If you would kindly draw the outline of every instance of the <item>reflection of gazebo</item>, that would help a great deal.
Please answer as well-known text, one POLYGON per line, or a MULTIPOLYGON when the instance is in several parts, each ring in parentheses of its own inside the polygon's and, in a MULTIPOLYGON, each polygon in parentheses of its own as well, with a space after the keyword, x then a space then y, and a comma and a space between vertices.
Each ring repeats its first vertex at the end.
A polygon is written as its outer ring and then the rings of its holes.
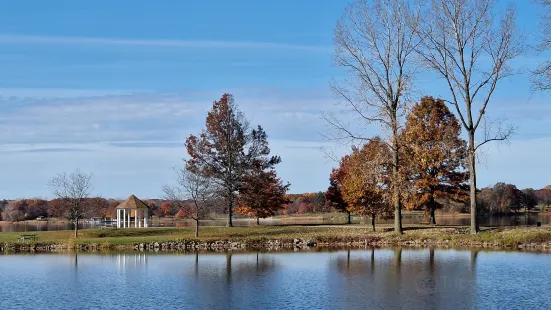
POLYGON ((134 227, 142 227, 142 223, 139 216, 139 211, 143 211, 143 227, 148 227, 148 221, 147 223, 148 215, 148 206, 142 201, 132 194, 129 198, 116 207, 117 217, 117 228, 125 228, 130 227, 131 219, 131 212, 134 211, 134 227))

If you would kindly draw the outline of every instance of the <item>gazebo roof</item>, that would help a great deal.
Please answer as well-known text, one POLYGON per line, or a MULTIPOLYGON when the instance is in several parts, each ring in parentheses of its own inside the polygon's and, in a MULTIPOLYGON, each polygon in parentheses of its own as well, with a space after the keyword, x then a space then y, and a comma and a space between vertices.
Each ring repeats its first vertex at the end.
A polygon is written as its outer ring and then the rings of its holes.
POLYGON ((116 207, 116 209, 147 209, 148 207, 145 203, 132 194, 130 197, 116 207))

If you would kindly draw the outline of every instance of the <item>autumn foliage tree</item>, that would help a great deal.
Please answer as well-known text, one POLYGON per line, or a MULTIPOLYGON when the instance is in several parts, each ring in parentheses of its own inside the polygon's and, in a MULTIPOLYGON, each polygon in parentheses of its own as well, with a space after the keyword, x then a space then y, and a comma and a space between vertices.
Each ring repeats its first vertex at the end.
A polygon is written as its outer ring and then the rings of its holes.
POLYGON ((467 146, 465 141, 460 137, 461 127, 459 122, 446 106, 443 100, 430 97, 423 97, 420 102, 413 106, 410 114, 408 115, 406 125, 401 138, 403 142, 404 161, 409 189, 406 201, 406 207, 412 208, 425 207, 430 213, 430 224, 436 224, 435 217, 435 209, 440 205, 438 201, 442 199, 450 199, 458 201, 466 201, 468 197, 466 185, 468 178, 466 171, 467 146))
POLYGON ((259 225, 259 219, 274 216, 288 201, 286 198, 286 193, 290 185, 288 183, 284 185, 282 181, 277 175, 274 169, 265 170, 259 162, 255 168, 248 172, 244 179, 244 186, 238 198, 238 207, 236 211, 243 214, 247 214, 255 217, 259 225))
POLYGON ((245 185, 244 178, 253 167, 253 163, 261 162, 264 167, 269 168, 274 166, 280 162, 280 158, 276 156, 270 156, 266 133, 260 125, 250 130, 248 122, 235 103, 232 95, 224 94, 220 100, 214 102, 212 108, 208 113, 206 120, 206 127, 199 136, 191 135, 186 139, 186 146, 189 157, 186 168, 195 173, 201 174, 214 180, 221 190, 220 194, 226 202, 228 218, 226 226, 232 226, 232 216, 234 205, 239 194, 245 185))
POLYGON ((175 213, 173 205, 170 201, 165 201, 163 202, 162 202, 159 209, 162 215, 165 216, 174 215, 175 213))
POLYGON ((341 186, 343 200, 347 203, 349 209, 359 215, 371 217, 372 230, 375 231, 375 221, 378 216, 386 217, 393 214, 392 196, 389 185, 391 178, 391 172, 392 168, 390 150, 387 144, 380 139, 376 137, 360 148, 354 148, 352 153, 347 160, 347 168, 341 186))
POLYGON ((351 224, 351 211, 347 202, 343 199, 342 192, 342 184, 346 174, 347 166, 349 158, 350 156, 346 155, 342 158, 341 158, 339 167, 333 169, 330 175, 329 182, 330 180, 330 185, 325 193, 325 198, 331 207, 340 212, 347 213, 347 224, 351 224))

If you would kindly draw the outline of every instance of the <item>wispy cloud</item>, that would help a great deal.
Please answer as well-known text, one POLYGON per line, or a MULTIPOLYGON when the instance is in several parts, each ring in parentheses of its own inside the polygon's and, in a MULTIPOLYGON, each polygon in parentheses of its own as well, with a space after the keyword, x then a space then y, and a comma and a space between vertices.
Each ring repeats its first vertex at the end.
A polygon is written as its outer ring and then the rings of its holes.
POLYGON ((74 148, 36 148, 34 149, 29 149, 17 151, 17 152, 26 153, 58 153, 77 152, 91 152, 91 150, 82 149, 74 148))
MULTIPOLYGON (((61 90, 60 98, 51 97, 59 92, 30 91, 34 95, 47 95, 43 98, 27 97, 25 92, 17 92, 21 97, 0 97, 0 143, 90 143, 128 141, 134 143, 146 143, 142 147, 154 146, 149 141, 161 142, 184 139, 191 133, 198 134, 204 123, 205 116, 213 101, 219 98, 224 91, 192 92, 111 94, 93 96, 83 91, 84 97, 66 97, 61 90)), ((315 140, 320 138, 318 134, 324 127, 319 117, 321 110, 330 109, 332 99, 319 93, 285 91, 259 90, 250 92, 240 89, 234 92, 237 103, 253 124, 261 124, 267 131, 271 139, 282 139, 315 140)), ((70 92, 73 96, 82 93, 76 90, 70 92)), ((126 147, 119 143, 116 147, 126 147)))
POLYGON ((170 48, 220 48, 243 49, 272 49, 299 50, 317 52, 327 52, 331 51, 331 47, 323 46, 305 45, 288 43, 270 42, 244 41, 213 41, 193 40, 171 39, 144 39, 122 38, 88 37, 47 36, 16 35, 14 34, 0 34, 0 43, 17 44, 33 44, 56 45, 85 45, 108 46, 128 46, 170 48))

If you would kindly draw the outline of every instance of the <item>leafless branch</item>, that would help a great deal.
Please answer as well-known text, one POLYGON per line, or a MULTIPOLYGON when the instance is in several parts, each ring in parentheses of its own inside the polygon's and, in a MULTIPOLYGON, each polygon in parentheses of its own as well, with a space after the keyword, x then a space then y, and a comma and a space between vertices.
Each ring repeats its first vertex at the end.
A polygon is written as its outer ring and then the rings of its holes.
POLYGON ((86 174, 77 169, 73 172, 69 173, 64 172, 59 174, 50 180, 48 184, 56 198, 62 199, 66 205, 65 212, 65 217, 75 224, 75 237, 77 237, 78 225, 79 220, 89 214, 95 211, 94 206, 86 203, 85 199, 90 197, 93 188, 92 179, 92 174, 86 174))
POLYGON ((419 42, 416 36, 416 29, 419 24, 419 13, 410 6, 408 1, 398 0, 379 0, 373 1, 359 0, 348 6, 336 27, 334 33, 335 50, 334 57, 335 64, 347 72, 348 78, 339 82, 333 81, 331 87, 334 93, 339 99, 339 115, 325 114, 324 119, 337 133, 331 140, 344 139, 347 143, 371 141, 365 136, 373 136, 361 130, 367 125, 378 124, 393 135, 400 127, 398 118, 405 105, 404 98, 413 91, 413 76, 417 70, 411 63, 412 54, 419 42), (354 120, 354 128, 341 119, 352 116, 354 120))
POLYGON ((424 15, 423 24, 419 29, 420 45, 416 50, 425 65, 443 77, 447 83, 451 96, 446 101, 453 104, 469 139, 469 157, 471 220, 471 231, 475 234, 478 230, 476 211, 476 152, 480 146, 492 141, 506 141, 514 132, 514 127, 503 127, 500 122, 494 133, 490 134, 486 127, 483 141, 477 144, 475 140, 477 129, 485 118, 487 109, 499 82, 513 73, 509 65, 512 60, 523 52, 523 37, 517 34, 515 23, 515 9, 511 6, 501 15, 496 23, 494 0, 431 0, 430 5, 424 15))
MULTIPOLYGON (((551 51, 551 0, 536 0, 541 6, 543 14, 539 29, 541 32, 541 37, 537 49, 540 53, 551 51)), ((551 91, 551 60, 541 62, 537 69, 532 72, 532 89, 535 91, 551 91)))
POLYGON ((477 150, 482 146, 488 143, 493 141, 504 142, 508 143, 510 138, 516 133, 516 127, 513 125, 505 125, 501 120, 487 121, 485 118, 484 125, 484 137, 480 143, 476 145, 475 150, 477 150))

